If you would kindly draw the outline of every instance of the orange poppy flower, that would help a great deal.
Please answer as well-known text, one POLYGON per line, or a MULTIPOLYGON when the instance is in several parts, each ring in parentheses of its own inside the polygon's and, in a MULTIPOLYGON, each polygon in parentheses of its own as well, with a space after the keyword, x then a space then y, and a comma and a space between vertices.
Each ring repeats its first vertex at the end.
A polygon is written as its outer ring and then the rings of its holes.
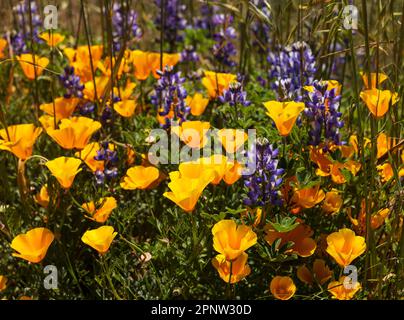
POLYGON ((392 106, 398 102, 398 93, 394 93, 388 90, 371 89, 360 92, 360 97, 365 103, 369 110, 373 115, 374 117, 379 118, 383 117, 387 112, 391 103, 392 106))
POLYGON ((203 114, 209 102, 209 99, 202 97, 204 96, 200 93, 195 93, 193 97, 189 96, 188 95, 185 101, 186 103, 190 108, 190 111, 193 116, 199 116, 203 114))
POLYGON ((312 187, 295 190, 294 194, 291 201, 297 205, 303 208, 311 208, 315 206, 317 204, 324 200, 325 196, 325 195, 324 191, 320 189, 320 185, 319 184, 312 187))
POLYGON ((339 300, 351 300, 354 296, 361 288, 360 282, 352 283, 352 279, 351 279, 344 276, 341 277, 340 277, 339 281, 334 281, 329 283, 328 287, 328 291, 332 294, 333 298, 335 298, 339 300))
POLYGON ((56 122, 60 122, 58 121, 62 119, 68 118, 71 116, 74 111, 80 100, 76 98, 72 98, 68 99, 63 97, 60 97, 55 99, 54 104, 53 102, 40 105, 40 109, 49 115, 53 117, 54 116, 54 110, 56 114, 56 122))
POLYGON ((231 262, 227 260, 224 255, 220 254, 216 256, 216 257, 212 259, 212 263, 215 268, 218 272, 221 279, 227 283, 229 283, 233 284, 238 282, 243 279, 250 274, 251 270, 247 263, 248 255, 244 252, 237 258, 231 262))
POLYGON ((207 89, 210 99, 214 99, 222 95, 225 90, 229 89, 231 83, 235 82, 237 77, 236 75, 223 73, 218 73, 210 71, 204 71, 205 76, 202 80, 202 85, 207 89))
POLYGON ((309 285, 312 285, 314 281, 317 281, 321 286, 331 278, 333 273, 326 264, 324 260, 320 259, 316 259, 313 264, 312 271, 304 265, 297 268, 297 275, 299 279, 300 280, 305 283, 309 285))
POLYGON ((35 202, 36 202, 41 206, 45 208, 47 208, 48 205, 50 200, 47 188, 47 184, 45 184, 45 185, 41 187, 40 192, 35 195, 34 198, 35 202))
POLYGON ((55 159, 50 161, 45 164, 52 174, 58 181, 64 189, 69 189, 73 183, 75 176, 83 169, 79 169, 80 163, 81 165, 81 160, 79 159, 67 157, 59 157, 55 159))
MULTIPOLYGON (((97 151, 101 150, 101 145, 97 142, 92 142, 88 144, 83 148, 83 149, 75 153, 75 157, 79 158, 85 162, 87 166, 91 169, 92 173, 98 170, 104 171, 104 161, 100 160, 95 160, 95 156, 97 155, 97 151)), ((107 149, 114 150, 115 148, 114 144, 109 144, 107 149)))
POLYGON ((65 38, 66 37, 58 33, 48 32, 50 31, 46 31, 42 33, 38 36, 46 42, 48 46, 53 47, 57 46, 59 44, 64 41, 65 38))
POLYGON ((378 86, 386 80, 388 79, 387 75, 386 75, 383 73, 370 73, 371 84, 369 86, 368 80, 369 78, 367 73, 361 72, 360 73, 360 74, 364 83, 365 89, 374 89, 378 87, 378 86), (376 82, 377 79, 377 84, 376 82))
POLYGON ((290 277, 286 276, 285 277, 279 276, 275 276, 271 281, 270 286, 270 290, 271 292, 274 297, 280 300, 288 300, 292 297, 293 297, 296 291, 296 287, 293 281, 290 277))
POLYGON ((231 129, 222 129, 217 132, 217 134, 223 146, 228 153, 234 153, 247 141, 248 137, 248 136, 243 130, 231 129))
POLYGON ((6 47, 8 43, 6 42, 8 41, 2 38, 0 38, 0 59, 3 59, 5 56, 4 50, 6 47))
POLYGON ((153 182, 154 182, 159 178, 160 172, 156 167, 152 166, 135 166, 128 169, 125 176, 120 184, 122 188, 126 190, 145 189, 151 186, 153 182))
POLYGON ((111 226, 102 226, 96 229, 86 231, 81 238, 82 242, 83 242, 99 252, 100 254, 104 254, 108 251, 111 244, 113 240, 116 236, 118 232, 114 232, 114 228, 111 226))
POLYGON ((267 115, 274 121, 280 135, 285 136, 289 135, 300 113, 304 110, 305 106, 304 103, 298 102, 287 102, 269 101, 264 103, 264 105, 267 110, 267 115))
POLYGON ((88 202, 83 204, 82 207, 90 216, 89 217, 90 219, 100 223, 104 223, 109 217, 111 213, 117 206, 117 202, 115 198, 113 197, 108 197, 104 198, 100 198, 95 204, 94 201, 88 202))
POLYGON ((30 80, 34 80, 35 78, 40 76, 49 63, 49 59, 45 57, 40 57, 36 55, 28 54, 20 54, 22 55, 16 57, 26 77, 30 80))
POLYGON ((69 48, 64 48, 64 54, 68 57, 69 63, 74 69, 75 74, 79 76, 82 82, 85 83, 93 79, 91 67, 91 62, 92 60, 92 64, 94 68, 94 74, 99 61, 101 60, 103 52, 103 46, 97 45, 90 46, 90 49, 87 45, 77 46, 77 49, 69 48), (91 53, 91 60, 90 62, 90 51, 91 53))

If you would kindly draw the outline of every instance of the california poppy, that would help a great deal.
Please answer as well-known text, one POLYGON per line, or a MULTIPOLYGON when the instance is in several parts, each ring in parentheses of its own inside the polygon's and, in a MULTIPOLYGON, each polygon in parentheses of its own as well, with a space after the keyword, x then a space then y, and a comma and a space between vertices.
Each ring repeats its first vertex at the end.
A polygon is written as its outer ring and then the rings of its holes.
POLYGON ((64 41, 65 37, 62 34, 46 31, 42 33, 38 36, 46 42, 48 46, 53 47, 57 46, 59 44, 64 41))
POLYGON ((276 298, 282 300, 289 300, 294 295, 296 291, 296 287, 293 281, 290 277, 286 276, 275 276, 271 281, 270 286, 270 290, 272 294, 276 298))
POLYGON ((35 78, 40 76, 49 63, 49 59, 45 57, 41 57, 36 55, 28 54, 22 54, 19 56, 17 56, 17 60, 18 60, 23 71, 26 77, 30 80, 34 80, 35 78))
POLYGON ((122 188, 126 190, 145 189, 147 188, 154 182, 158 179, 160 174, 158 169, 153 166, 148 166, 148 167, 139 165, 141 166, 135 166, 128 169, 125 176, 120 184, 122 188))
POLYGON ((274 121, 280 135, 285 136, 289 135, 300 113, 304 110, 305 106, 303 102, 287 102, 269 101, 264 103, 264 105, 267 110, 267 115, 274 121))
POLYGON ((214 99, 223 94, 224 90, 229 89, 231 83, 236 82, 236 75, 224 73, 218 73, 210 71, 204 71, 205 76, 202 80, 202 85, 207 89, 210 99, 214 99))
POLYGON ((352 299, 357 292, 361 289, 361 286, 359 282, 353 283, 351 279, 347 277, 343 276, 341 276, 339 280, 340 281, 334 281, 329 283, 328 287, 328 291, 332 294, 333 298, 335 298, 339 300, 348 300, 352 299))
POLYGON ((97 222, 103 223, 107 220, 111 213, 117 206, 117 202, 115 198, 113 197, 108 197, 104 198, 100 198, 97 202, 91 201, 83 204, 82 207, 89 215, 89 218, 97 222))
POLYGON ((209 102, 209 99, 202 97, 204 96, 200 93, 195 93, 193 97, 191 96, 187 96, 186 100, 186 104, 192 109, 190 111, 193 116, 199 116, 203 114, 209 102))
POLYGON ((220 254, 216 256, 216 257, 212 259, 212 263, 215 268, 218 272, 221 279, 227 283, 231 283, 233 284, 238 282, 243 279, 250 274, 251 270, 247 263, 248 255, 244 252, 237 258, 231 262, 227 260, 224 255, 220 254))
POLYGON ((373 88, 373 89, 362 91, 360 94, 361 99, 364 101, 369 110, 373 115, 374 117, 379 118, 383 117, 387 112, 391 103, 392 106, 398 102, 398 93, 394 93, 388 90, 381 90, 373 88))
POLYGON ((113 240, 116 236, 118 232, 114 232, 114 228, 111 226, 102 226, 96 229, 86 231, 81 238, 82 242, 83 242, 96 250, 101 254, 105 254, 108 250, 113 240))
POLYGON ((55 116, 54 113, 56 113, 56 120, 57 122, 62 119, 70 117, 74 111, 80 100, 76 98, 72 98, 68 99, 63 97, 58 97, 60 98, 56 98, 54 102, 43 104, 40 105, 40 109, 47 113, 47 114, 51 116, 55 116))
POLYGON ((50 161, 45 164, 52 174, 58 181, 64 189, 69 189, 73 183, 75 176, 83 169, 79 169, 80 163, 81 165, 81 160, 76 158, 66 157, 59 157, 55 159, 50 161))

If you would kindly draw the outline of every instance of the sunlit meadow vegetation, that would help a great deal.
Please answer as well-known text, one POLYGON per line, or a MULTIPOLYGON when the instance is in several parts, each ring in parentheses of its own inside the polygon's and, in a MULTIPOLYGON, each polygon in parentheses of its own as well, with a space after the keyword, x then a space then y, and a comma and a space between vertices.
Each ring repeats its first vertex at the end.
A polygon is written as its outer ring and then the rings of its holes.
POLYGON ((0 79, 0 299, 401 299, 403 295, 404 234, 403 223, 404 0, 343 1, 331 0, 211 0, 91 0, 1 1, 0 79), (169 148, 165 156, 171 161, 157 161, 152 148, 163 139, 149 134, 158 128, 191 151, 210 150, 211 155, 176 163, 179 150, 169 148), (255 173, 246 175, 245 168, 255 162, 255 173), (210 145, 207 130, 213 134, 218 143, 210 145), (255 129, 255 143, 251 143, 248 129, 255 129), (57 12, 44 8, 56 4, 57 12), (233 155, 244 155, 245 163, 233 155))

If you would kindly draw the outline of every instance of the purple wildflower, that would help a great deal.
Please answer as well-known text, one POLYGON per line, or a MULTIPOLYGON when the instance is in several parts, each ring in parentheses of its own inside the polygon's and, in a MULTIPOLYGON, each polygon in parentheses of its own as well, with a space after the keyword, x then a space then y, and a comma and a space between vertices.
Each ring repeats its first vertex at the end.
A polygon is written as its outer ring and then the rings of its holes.
POLYGON ((142 36, 142 31, 137 23, 137 13, 132 9, 128 10, 119 3, 114 3, 113 8, 112 24, 113 26, 112 38, 113 42, 113 51, 118 52, 121 48, 122 42, 125 37, 126 30, 130 30, 128 37, 132 36, 138 39, 142 36))
POLYGON ((114 149, 110 149, 110 144, 106 141, 101 143, 101 148, 97 151, 97 155, 93 157, 97 161, 104 161, 104 170, 97 170, 95 173, 96 183, 100 185, 104 183, 105 179, 108 181, 113 179, 118 176, 118 170, 116 166, 119 160, 117 154, 117 153, 114 149))
POLYGON ((218 32, 214 33, 213 38, 216 42, 213 47, 213 54, 215 58, 218 62, 224 66, 231 67, 236 66, 236 61, 232 60, 237 53, 235 45, 232 41, 237 37, 236 30, 231 25, 233 22, 233 16, 229 15, 221 14, 215 14, 212 19, 213 26, 219 27, 218 32))
POLYGON ((223 95, 218 97, 219 101, 224 104, 224 103, 228 103, 229 105, 233 107, 237 105, 241 105, 246 107, 252 104, 251 103, 247 98, 247 93, 243 89, 243 85, 239 82, 235 82, 230 84, 229 88, 226 90, 224 90, 223 95))
POLYGON ((66 92, 64 95, 65 98, 77 97, 78 98, 83 98, 83 92, 84 86, 80 81, 80 77, 74 74, 74 67, 69 66, 64 69, 64 73, 63 74, 59 76, 59 80, 66 90, 66 92))
MULTIPOLYGON (((174 45, 178 41, 183 41, 183 35, 179 32, 185 29, 187 25, 187 21, 184 17, 184 13, 187 7, 178 0, 165 0, 164 3, 165 4, 164 11, 164 25, 162 25, 162 18, 159 14, 155 21, 156 26, 160 31, 163 27, 164 32, 165 42, 174 45)), ((163 3, 163 0, 155 0, 155 3, 160 9, 163 3)))

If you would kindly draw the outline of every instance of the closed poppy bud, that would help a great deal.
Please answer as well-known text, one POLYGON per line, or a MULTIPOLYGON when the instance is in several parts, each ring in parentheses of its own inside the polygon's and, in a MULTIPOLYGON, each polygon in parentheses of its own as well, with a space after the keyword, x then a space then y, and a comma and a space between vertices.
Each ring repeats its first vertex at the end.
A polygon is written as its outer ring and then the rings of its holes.
POLYGON ((47 188, 47 187, 46 183, 45 185, 41 187, 40 192, 38 193, 34 196, 34 200, 41 206, 45 208, 47 208, 48 205, 50 200, 47 188))
POLYGON ((296 291, 296 287, 293 281, 290 277, 286 276, 285 277, 279 276, 275 276, 272 280, 270 284, 270 290, 272 294, 276 298, 282 300, 289 300, 294 295, 296 291))
POLYGON ((42 128, 37 128, 32 124, 21 124, 9 126, 5 129, 0 130, 0 150, 3 150, 11 152, 17 157, 22 160, 25 160, 32 155, 33 150, 33 146, 36 140, 42 131, 42 128))
POLYGON ((13 256, 21 258, 33 263, 37 263, 41 261, 45 258, 47 251, 54 239, 54 236, 52 232, 46 228, 35 228, 25 233, 17 236, 12 240, 11 247, 19 253, 12 253, 13 256))
POLYGON ((344 267, 351 264, 351 262, 365 252, 366 248, 365 238, 355 235, 354 231, 344 228, 338 231, 331 234, 327 237, 327 253, 331 255, 340 266, 344 267))
POLYGON ((111 226, 102 226, 96 229, 86 231, 83 235, 81 239, 83 242, 96 250, 101 254, 105 254, 108 250, 113 240, 116 236, 118 232, 114 232, 114 228, 111 226))
POLYGON ((313 276, 310 270, 304 265, 303 266, 299 266, 297 270, 297 276, 299 279, 301 281, 308 285, 312 285, 313 283, 313 276))
POLYGON ((39 37, 44 40, 47 44, 48 46, 53 47, 57 46, 59 44, 64 41, 65 38, 66 37, 58 33, 48 32, 50 31, 46 31, 42 33, 41 33, 39 37))
POLYGON ((357 292, 361 289, 361 286, 359 282, 353 283, 352 284, 352 279, 350 279, 344 276, 343 276, 338 280, 340 281, 334 281, 329 283, 328 287, 328 291, 332 294, 333 298, 335 298, 339 300, 348 300, 352 299, 357 292))
POLYGON ((25 75, 29 80, 33 80, 37 77, 39 77, 42 73, 44 68, 46 68, 49 63, 49 59, 45 57, 40 57, 36 55, 28 54, 23 54, 19 56, 17 56, 17 60, 18 60, 23 71, 25 75))
POLYGON ((204 96, 200 93, 195 93, 193 97, 189 96, 187 97, 185 101, 187 105, 191 108, 191 114, 194 116, 199 116, 203 114, 209 102, 209 99, 202 97, 204 96))
POLYGON ((231 262, 227 260, 224 255, 220 254, 216 256, 216 257, 212 259, 212 263, 218 272, 221 279, 227 283, 236 283, 243 279, 250 274, 251 270, 247 263, 248 255, 243 252, 239 257, 231 262))
POLYGON ((81 160, 79 159, 68 157, 59 157, 55 159, 50 161, 45 164, 52 174, 58 181, 64 189, 69 189, 73 183, 75 176, 83 169, 79 169, 80 163, 81 165, 81 160))
POLYGON ((0 292, 5 290, 7 287, 7 281, 8 281, 7 277, 6 277, 2 275, 0 275, 0 292))
POLYGON ((120 184, 122 188, 126 190, 145 189, 149 187, 152 183, 158 179, 160 174, 158 168, 151 166, 146 167, 144 166, 136 166, 128 169, 125 176, 120 184))
POLYGON ((292 102, 294 101, 287 102, 269 101, 264 103, 264 105, 267 110, 267 115, 274 121, 280 135, 285 136, 289 135, 300 113, 304 110, 305 106, 303 102, 292 102))
POLYGON ((249 226, 243 225, 237 226, 236 222, 232 220, 222 220, 216 223, 212 229, 213 239, 213 246, 216 251, 220 253, 224 256, 226 260, 233 260, 237 258, 246 250, 257 243, 257 236, 255 232, 249 226))
POLYGON ((388 208, 385 208, 381 209, 376 213, 371 216, 371 228, 373 229, 377 229, 381 226, 382 226, 385 220, 389 215, 390 214, 390 210, 388 208))
POLYGON ((342 205, 343 201, 341 197, 338 193, 337 191, 331 191, 326 193, 324 201, 322 205, 322 209, 327 213, 333 214, 338 212, 340 209, 342 205))
POLYGON ((318 282, 321 286, 322 285, 330 279, 333 273, 326 264, 324 260, 320 259, 316 259, 313 264, 313 273, 315 278, 318 282))
POLYGON ((379 118, 383 117, 387 112, 391 103, 392 106, 398 102, 398 94, 392 92, 388 90, 371 89, 360 92, 360 97, 365 103, 371 113, 374 117, 379 118))
POLYGON ((0 38, 0 59, 3 59, 5 56, 4 49, 6 48, 7 44, 7 40, 6 40, 2 38, 0 38))
POLYGON ((100 223, 104 223, 107 220, 111 213, 113 209, 117 208, 117 203, 115 198, 113 197, 108 197, 104 198, 101 198, 96 204, 92 201, 87 203, 83 203, 82 208, 90 215, 89 218, 100 223))
POLYGON ((214 99, 223 94, 224 90, 229 89, 231 83, 235 82, 238 76, 231 74, 221 73, 217 73, 210 71, 205 71, 205 76, 202 80, 202 85, 207 89, 210 99, 214 99))

